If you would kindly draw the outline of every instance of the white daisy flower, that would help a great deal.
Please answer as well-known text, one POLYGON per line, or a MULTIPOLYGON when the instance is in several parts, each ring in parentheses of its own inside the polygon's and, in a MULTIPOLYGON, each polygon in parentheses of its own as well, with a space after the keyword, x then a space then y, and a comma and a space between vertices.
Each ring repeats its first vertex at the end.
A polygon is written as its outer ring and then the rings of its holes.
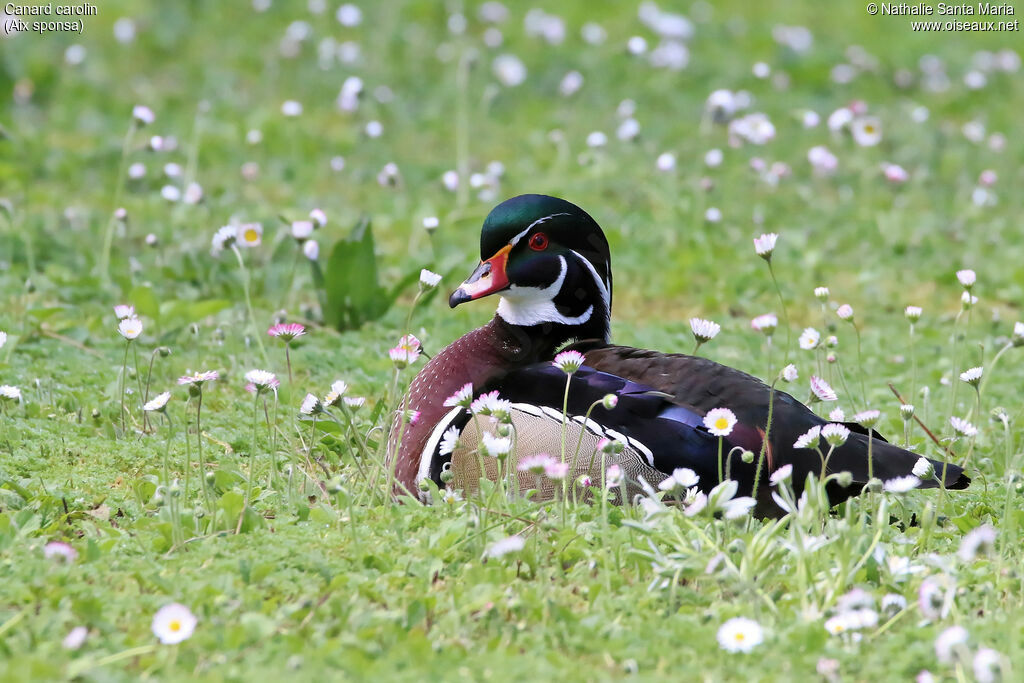
POLYGON ((540 453, 522 458, 517 465, 517 471, 531 473, 535 475, 540 475, 544 473, 547 466, 555 461, 551 456, 545 453, 540 453))
POLYGON ((948 664, 953 663, 961 651, 967 652, 967 644, 969 637, 967 630, 963 626, 956 625, 948 628, 941 632, 935 641, 935 650, 937 658, 941 663, 948 664))
POLYGON ((771 486, 777 486, 783 482, 791 479, 793 467, 792 464, 787 464, 780 467, 773 472, 770 477, 769 480, 771 486))
POLYGON ((211 254, 216 257, 224 250, 230 248, 234 245, 238 238, 238 234, 236 226, 232 225, 225 225, 217 230, 212 239, 211 244, 211 254))
POLYGON ((656 158, 656 168, 662 172, 670 172, 675 170, 677 162, 675 154, 668 152, 663 152, 656 158))
POLYGON ((257 389, 257 393, 262 393, 272 390, 276 390, 280 384, 274 373, 259 369, 254 369, 247 372, 244 376, 245 380, 253 385, 257 389))
POLYGON ((830 411, 829 416, 829 420, 835 422, 845 422, 845 413, 843 409, 838 407, 830 411))
POLYGON ((473 390, 472 383, 466 383, 458 390, 446 399, 443 404, 446 407, 463 406, 461 407, 469 408, 473 401, 473 390))
POLYGON ((821 437, 825 439, 827 443, 834 447, 838 447, 843 445, 849 437, 850 433, 850 429, 843 425, 835 423, 829 423, 821 428, 821 437))
POLYGON ((908 305, 905 309, 905 316, 907 320, 913 323, 918 321, 921 317, 923 312, 922 308, 918 306, 908 305))
POLYGON ((695 317, 689 320, 691 330, 696 340, 702 344, 712 340, 720 331, 720 325, 715 322, 695 317))
POLYGON ((672 474, 658 484, 658 488, 663 491, 668 491, 672 492, 695 487, 699 481, 699 477, 691 468, 676 468, 672 474))
POLYGON ((261 223, 246 223, 238 226, 237 231, 237 237, 240 245, 246 247, 255 247, 260 245, 262 241, 263 229, 261 223))
POLYGON ((978 297, 973 295, 968 291, 964 291, 961 296, 961 302, 964 310, 968 310, 974 306, 978 301, 978 297))
POLYGON ((854 316, 854 311, 852 307, 848 304, 843 304, 837 309, 836 314, 839 318, 845 321, 852 321, 854 316))
POLYGON ((704 416, 703 421, 704 425, 712 435, 722 437, 728 436, 732 431, 737 422, 737 418, 733 412, 727 408, 723 407, 719 407, 711 410, 704 416))
POLYGON ((997 532, 995 528, 988 524, 984 524, 973 529, 965 535, 961 541, 958 551, 958 556, 963 562, 968 563, 972 562, 980 555, 986 555, 994 549, 997 532))
POLYGON ((774 233, 766 233, 754 239, 754 245, 757 255, 768 261, 770 261, 778 240, 778 234, 774 233))
POLYGON ((431 289, 435 287, 440 283, 442 276, 427 269, 421 269, 419 281, 423 289, 431 289))
POLYGON ((303 112, 303 105, 299 102, 295 100, 287 100, 281 104, 281 113, 287 117, 299 117, 303 112))
POLYGON ((125 339, 130 341, 139 337, 143 330, 143 325, 141 319, 134 317, 122 319, 118 326, 118 331, 125 339))
POLYGON ((903 167, 897 164, 885 163, 882 168, 884 177, 891 183, 896 184, 901 184, 905 182, 909 179, 909 174, 903 167))
POLYGON ((1014 347, 1024 345, 1024 322, 1017 321, 1014 325, 1011 341, 1014 347))
POLYGON ((523 83, 527 76, 527 71, 526 67, 518 57, 512 54, 504 54, 496 56, 492 63, 492 72, 501 84, 507 87, 515 87, 523 83))
POLYGON ((806 350, 813 350, 819 345, 821 337, 820 333, 815 328, 807 327, 802 332, 798 340, 800 348, 806 350))
POLYGON ((901 494, 905 493, 917 488, 922 481, 915 475, 906 475, 885 481, 883 487, 886 492, 901 494))
POLYGON ((366 401, 365 397, 346 397, 342 398, 344 403, 350 409, 356 410, 364 405, 366 401))
POLYGON ((302 402, 299 410, 301 414, 308 415, 318 414, 323 412, 323 405, 318 397, 311 393, 307 393, 302 402))
POLYGON ((814 397, 818 400, 824 402, 836 401, 838 397, 836 393, 826 381, 819 377, 812 375, 810 379, 810 387, 814 397))
POLYGON ((964 371, 960 375, 960 380, 975 387, 979 385, 983 372, 983 367, 977 366, 964 371))
POLYGON ((161 188, 161 195, 167 202, 178 202, 181 198, 181 190, 175 186, 167 184, 161 188))
POLYGON ((953 415, 950 419, 950 423, 956 433, 962 436, 969 437, 973 437, 978 433, 978 429, 968 421, 953 415))
POLYGON ((743 617, 731 618, 719 627, 717 634, 717 639, 721 648, 732 653, 740 652, 748 653, 763 642, 764 638, 763 629, 756 621, 743 617))
POLYGON ((326 213, 321 208, 315 208, 309 212, 309 217, 316 225, 316 227, 324 227, 328 221, 326 213))
POLYGON ((956 277, 962 286, 969 291, 976 282, 976 274, 974 270, 968 269, 964 269, 956 272, 956 277))
POLYGON ((144 404, 143 410, 147 412, 163 412, 171 396, 170 392, 164 392, 159 394, 149 401, 144 404))
POLYGON ((525 546, 525 540, 522 536, 514 535, 509 537, 502 539, 490 545, 484 553, 485 557, 495 558, 499 558, 511 553, 515 553, 521 551, 525 546))
POLYGON ((807 155, 807 159, 816 175, 825 176, 833 174, 838 169, 838 158, 826 147, 819 145, 809 148, 807 155))
POLYGON ((132 112, 132 117, 134 121, 143 126, 152 124, 155 120, 155 115, 151 109, 144 105, 134 105, 132 112))
POLYGON ((192 636, 198 621, 194 614, 184 605, 177 603, 171 603, 160 608, 153 617, 151 628, 155 636, 164 644, 174 644, 182 642, 192 636))
POLYGON ((859 117, 852 122, 851 127, 851 133, 854 140, 859 146, 866 147, 876 146, 882 140, 882 131, 880 121, 874 117, 859 117))
POLYGON ((817 448, 820 439, 821 427, 817 425, 815 425, 797 439, 794 443, 793 447, 797 449, 810 449, 817 448))
POLYGON ((482 440, 482 446, 484 454, 492 457, 501 458, 509 454, 512 447, 512 439, 509 437, 500 437, 485 431, 482 440))
POLYGON ((867 428, 872 428, 880 418, 881 414, 879 410, 869 409, 856 413, 853 417, 853 421, 858 423, 867 428))
POLYGON ((88 635, 88 628, 80 625, 73 628, 65 637, 62 641, 62 647, 67 650, 77 650, 83 645, 88 635))
POLYGON ((593 148, 599 148, 604 147, 607 143, 607 135, 601 131, 593 131, 587 135, 586 142, 587 146, 593 148))
POLYGON ((317 261, 319 254, 319 245, 317 241, 312 239, 305 241, 302 248, 304 256, 311 261, 317 261))
POLYGON ((129 305, 115 305, 114 308, 115 315, 119 321, 128 318, 135 317, 135 310, 133 305, 129 305))
POLYGON ((1005 679, 1003 672, 1002 656, 996 651, 990 648, 982 648, 978 649, 973 658, 972 663, 972 667, 975 679, 979 683, 995 683, 1005 679))
POLYGON ((768 336, 772 335, 778 325, 778 317, 773 313, 768 313, 757 316, 751 320, 751 328, 768 336))
POLYGON ((935 473, 934 467, 930 461, 926 458, 920 457, 915 464, 912 470, 913 475, 923 480, 930 480, 934 477, 935 473))
POLYGON ((315 226, 313 220, 301 220, 292 222, 291 227, 291 236, 298 241, 302 242, 310 238, 315 230, 315 226))
POLYGON ((853 112, 848 107, 843 107, 836 110, 830 114, 827 120, 827 125, 830 130, 834 132, 838 132, 846 128, 853 122, 854 116, 853 112))
POLYGON ((575 350, 570 350, 557 354, 552 364, 568 375, 575 373, 584 363, 584 355, 575 350))
POLYGON ((883 596, 881 600, 881 610, 891 616, 905 609, 907 605, 907 601, 905 597, 898 594, 890 593, 883 596))

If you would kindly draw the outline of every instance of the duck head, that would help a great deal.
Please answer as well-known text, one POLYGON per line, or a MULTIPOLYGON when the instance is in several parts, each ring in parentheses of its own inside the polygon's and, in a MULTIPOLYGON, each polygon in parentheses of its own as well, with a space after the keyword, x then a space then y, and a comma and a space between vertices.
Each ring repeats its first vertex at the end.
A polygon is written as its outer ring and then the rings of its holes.
POLYGON ((522 328, 539 328, 537 332, 559 344, 569 340, 599 339, 608 342, 612 292, 612 278, 608 243, 599 225, 582 209, 567 201, 551 196, 528 194, 506 200, 493 209, 484 222, 481 235, 481 263, 449 298, 450 307, 495 294, 500 295, 496 316, 508 324, 522 328))

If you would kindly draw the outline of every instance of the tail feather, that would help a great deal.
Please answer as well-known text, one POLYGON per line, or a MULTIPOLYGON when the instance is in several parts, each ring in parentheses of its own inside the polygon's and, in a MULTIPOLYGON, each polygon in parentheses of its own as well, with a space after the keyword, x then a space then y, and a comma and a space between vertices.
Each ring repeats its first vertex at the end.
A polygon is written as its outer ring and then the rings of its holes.
MULTIPOLYGON (((870 474, 884 481, 898 477, 911 475, 916 464, 922 456, 888 443, 872 438, 870 474)), ((849 471, 853 476, 854 486, 863 486, 869 479, 868 437, 861 434, 851 434, 846 443, 835 451, 830 460, 828 470, 832 472, 849 471)), ((971 480, 960 466, 928 458, 935 471, 935 477, 921 482, 920 488, 938 488, 941 480, 947 489, 966 489, 971 480)))

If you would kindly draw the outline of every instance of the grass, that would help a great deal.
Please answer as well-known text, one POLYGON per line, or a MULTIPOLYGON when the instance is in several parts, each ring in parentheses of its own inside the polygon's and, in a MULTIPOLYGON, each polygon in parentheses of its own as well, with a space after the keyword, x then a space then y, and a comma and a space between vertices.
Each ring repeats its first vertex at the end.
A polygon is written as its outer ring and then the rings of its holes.
MULTIPOLYGON (((365 3, 363 26, 349 29, 299 3, 278 2, 262 12, 237 4, 110 2, 76 35, 24 35, 2 40, 0 122, 0 328, 10 336, 0 352, 0 384, 19 386, 23 400, 0 405, 0 678, 5 680, 181 678, 523 678, 612 679, 624 675, 742 680, 809 678, 834 664, 843 679, 907 680, 923 669, 951 679, 972 678, 971 656, 981 645, 995 649, 1006 680, 1023 667, 1020 569, 1021 365, 1014 347, 993 367, 1024 301, 1019 113, 1024 105, 1020 73, 989 72, 986 87, 969 91, 962 80, 977 52, 1019 46, 1019 33, 912 33, 905 17, 868 16, 861 5, 696 3, 690 65, 682 72, 654 69, 622 48, 632 34, 657 42, 629 4, 565 3, 566 41, 557 47, 523 34, 523 8, 512 8, 501 49, 484 48, 476 5, 466 7, 468 32, 451 36, 441 4, 426 2, 365 3), (409 318, 416 286, 404 287, 395 306, 356 330, 325 327, 314 278, 283 223, 322 207, 329 222, 317 235, 326 279, 334 246, 365 215, 372 219, 382 289, 429 266, 449 290, 472 269, 481 220, 497 200, 531 190, 563 196, 589 210, 608 233, 616 272, 614 339, 620 343, 676 351, 692 349, 689 317, 715 319, 723 329, 700 353, 768 379, 779 370, 787 334, 777 330, 771 357, 749 320, 770 310, 785 320, 772 279, 750 243, 762 231, 782 234, 772 263, 791 329, 801 399, 812 372, 830 378, 848 415, 868 404, 882 411, 878 431, 900 441, 905 430, 891 382, 939 437, 952 438, 951 414, 973 421, 980 434, 951 443, 975 480, 968 492, 871 494, 828 514, 820 501, 780 523, 687 518, 676 511, 532 503, 493 496, 428 507, 387 501, 375 459, 388 410, 420 364, 395 376, 386 348, 411 331, 431 354, 490 316, 490 301, 449 311, 442 296, 424 296, 409 318), (717 88, 748 89, 778 130, 768 145, 729 148, 725 128, 701 122, 705 98, 717 88), (803 129, 795 111, 829 112, 861 99, 884 124, 881 144, 864 149, 824 128, 803 129), (307 390, 320 395, 339 377, 368 402, 356 414, 357 430, 315 429, 296 412, 307 390), (194 636, 178 645, 160 645, 149 630, 153 613, 169 602, 182 602, 200 618, 194 636), (824 626, 855 587, 870 593, 878 623, 835 637, 824 626), (262 246, 214 258, 208 252, 214 230, 231 221, 262 221, 262 246), (146 327, 127 357, 126 431, 120 431, 121 371, 125 350, 111 306, 133 302, 146 327), (715 640, 718 627, 734 615, 757 620, 766 640, 750 654, 724 652, 715 640), (197 369, 221 372, 203 392, 201 449, 213 484, 200 489, 194 399, 174 379, 197 369), (481 173, 495 159, 506 169, 488 197, 464 182, 452 193, 439 180, 448 169, 481 173), (278 414, 242 390, 246 371, 272 369, 282 381, 278 414), (795 348, 806 325, 837 336, 845 384, 823 356, 795 348), (282 345, 260 336, 281 311, 310 330, 291 347, 292 387, 282 345), (144 430, 138 388, 154 358, 150 394, 172 391, 167 415, 144 430), (970 649, 952 664, 937 662, 934 639, 953 624, 967 628, 970 649), (520 56, 529 78, 515 89, 498 86, 489 63, 501 51, 520 56), (969 562, 956 556, 965 533, 984 524, 998 533, 994 551, 969 562), (815 45, 802 57, 772 41, 775 24, 808 26, 815 45), (361 45, 358 64, 320 63, 318 47, 328 37, 361 45), (923 87, 919 60, 928 53, 942 57, 951 85, 937 93, 923 87), (341 82, 356 73, 367 90, 357 113, 341 113, 334 104, 341 82), (618 104, 632 98, 642 133, 634 143, 616 140, 618 104), (160 188, 195 180, 204 190, 199 204, 167 203, 160 188), (834 176, 813 175, 805 155, 822 143, 840 159, 834 176), (976 269, 978 305, 964 314, 955 270, 976 269), (922 584, 938 586, 950 609, 930 619, 917 603, 922 584), (282 56, 282 35, 299 18, 311 29, 295 57, 282 56), (791 166, 775 187, 750 168, 754 157, 791 166), (486 558, 492 544, 514 533, 527 539, 522 552, 486 558), (971 201, 984 169, 996 171, 992 206, 971 201), (60 539, 78 551, 71 564, 44 557, 43 546, 60 539), (124 45, 110 36, 119 16, 135 18, 136 39, 124 45), (955 373, 977 364, 987 368, 978 397, 955 373), (592 47, 578 37, 586 20, 605 26, 608 41, 592 47), (850 84, 831 81, 833 66, 855 60, 865 64, 850 84), (586 81, 573 97, 558 96, 560 78, 575 68, 586 81), (787 87, 750 75, 755 60, 789 76, 787 87), (906 184, 889 184, 878 169, 887 160, 909 171, 906 184), (155 124, 133 128, 129 112, 138 103, 153 108, 155 124), (89 633, 79 650, 61 647, 70 629, 82 625, 89 633), (879 603, 887 593, 905 597, 909 606, 888 616, 879 603), (173 152, 145 149, 153 134, 178 139, 173 152), (396 186, 381 186, 376 177, 389 161, 400 169, 396 186), (857 332, 834 315, 839 302, 854 306, 857 332), (606 148, 588 151, 584 139, 595 129, 609 134, 606 148), (675 172, 659 172, 654 161, 665 150, 677 155, 675 172), (984 125, 986 140, 972 143, 962 131, 970 121, 984 125), (912 342, 903 307, 923 306, 912 342), (703 167, 710 148, 725 150, 720 168, 703 167), (85 60, 68 64, 65 50, 78 40, 85 60), (286 99, 303 103, 300 117, 281 116, 286 99), (145 164, 145 178, 126 179, 123 165, 145 164), (901 68, 915 74, 908 88, 892 84, 901 68), (832 290, 824 308, 811 294, 821 284, 832 290), (362 134, 371 119, 382 122, 381 138, 362 134), (441 219, 433 235, 419 227, 428 215, 441 219), (723 212, 719 224, 702 220, 712 205, 723 212), (162 177, 167 162, 181 165, 180 177, 162 177), (987 142, 994 132, 1006 137, 1001 152, 987 142), (163 478, 163 456, 169 442, 170 483, 163 478), (802 549, 812 536, 828 543, 816 551, 802 549), (919 105, 930 111, 924 123, 910 117, 919 105), (1008 424, 988 419, 1002 405, 1008 424)), ((935 458, 942 451, 914 427, 910 445, 935 458)))

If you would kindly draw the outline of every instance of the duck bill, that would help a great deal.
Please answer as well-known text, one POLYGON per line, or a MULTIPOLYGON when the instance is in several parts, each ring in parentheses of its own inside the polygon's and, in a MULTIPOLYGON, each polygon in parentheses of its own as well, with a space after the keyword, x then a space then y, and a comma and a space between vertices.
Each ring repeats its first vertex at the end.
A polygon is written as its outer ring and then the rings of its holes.
POLYGON ((509 282, 506 270, 508 256, 512 246, 507 244, 491 258, 482 262, 464 282, 451 295, 449 301, 450 307, 454 308, 459 304, 478 299, 508 288, 509 282))

